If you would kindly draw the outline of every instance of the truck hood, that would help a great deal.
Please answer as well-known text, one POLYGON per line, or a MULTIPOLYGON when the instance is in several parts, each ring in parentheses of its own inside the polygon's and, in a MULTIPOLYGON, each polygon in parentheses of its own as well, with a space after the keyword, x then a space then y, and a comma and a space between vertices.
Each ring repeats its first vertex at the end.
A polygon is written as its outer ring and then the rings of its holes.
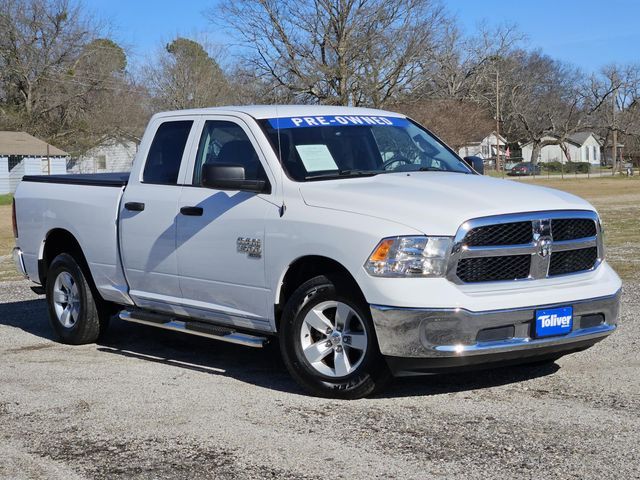
POLYGON ((441 172, 404 172, 365 177, 323 181, 308 182, 299 186, 304 202, 309 206, 339 210, 380 218, 402 224, 429 235, 453 236, 464 221, 474 218, 502 214, 552 210, 595 210, 588 202, 576 196, 554 189, 529 185, 525 183, 476 175, 441 172))

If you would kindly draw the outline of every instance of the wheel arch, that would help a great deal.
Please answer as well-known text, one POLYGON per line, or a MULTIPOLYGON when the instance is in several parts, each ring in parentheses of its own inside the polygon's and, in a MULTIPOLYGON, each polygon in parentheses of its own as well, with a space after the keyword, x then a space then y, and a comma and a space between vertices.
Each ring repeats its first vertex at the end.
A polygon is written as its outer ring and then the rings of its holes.
POLYGON ((282 311, 287 302, 295 290, 306 281, 320 275, 335 275, 340 276, 353 291, 360 296, 362 300, 366 301, 363 293, 355 278, 347 268, 339 262, 331 258, 320 255, 305 255, 296 259, 288 265, 287 269, 282 274, 277 289, 274 308, 275 310, 276 330, 279 330, 279 323, 282 311))
POLYGON ((73 234, 64 228, 54 228, 48 232, 42 243, 38 263, 38 273, 41 285, 45 286, 48 272, 50 266, 55 257, 62 253, 67 253, 73 256, 83 270, 92 289, 96 292, 95 284, 90 270, 81 246, 79 242, 73 234))

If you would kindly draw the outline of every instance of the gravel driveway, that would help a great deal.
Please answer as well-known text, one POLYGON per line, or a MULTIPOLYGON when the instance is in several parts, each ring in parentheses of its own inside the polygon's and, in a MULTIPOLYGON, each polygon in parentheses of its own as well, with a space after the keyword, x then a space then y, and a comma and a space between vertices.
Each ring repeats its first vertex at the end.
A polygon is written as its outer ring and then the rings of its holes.
POLYGON ((0 478, 120 478, 124 479, 171 478, 432 478, 640 478, 640 284, 626 284, 619 332, 591 349, 559 360, 555 365, 543 367, 512 367, 489 372, 398 380, 381 397, 349 402, 318 399, 304 395, 288 376, 273 350, 255 350, 116 321, 101 344, 73 347, 53 342, 43 299, 32 293, 27 282, 0 282, 0 478))

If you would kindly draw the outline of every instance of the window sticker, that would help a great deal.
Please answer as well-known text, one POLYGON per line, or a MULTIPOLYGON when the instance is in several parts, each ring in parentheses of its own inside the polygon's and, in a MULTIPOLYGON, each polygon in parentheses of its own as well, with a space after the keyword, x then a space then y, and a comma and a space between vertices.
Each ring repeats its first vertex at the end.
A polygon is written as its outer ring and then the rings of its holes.
POLYGON ((272 128, 306 128, 311 127, 334 126, 395 126, 404 127, 408 125, 409 121, 405 118, 380 116, 360 115, 344 115, 340 116, 326 115, 323 116, 287 117, 272 119, 268 120, 272 128))
POLYGON ((332 170, 338 170, 338 167, 327 146, 323 144, 308 144, 306 145, 296 145, 295 147, 302 161, 307 172, 312 172, 332 170))

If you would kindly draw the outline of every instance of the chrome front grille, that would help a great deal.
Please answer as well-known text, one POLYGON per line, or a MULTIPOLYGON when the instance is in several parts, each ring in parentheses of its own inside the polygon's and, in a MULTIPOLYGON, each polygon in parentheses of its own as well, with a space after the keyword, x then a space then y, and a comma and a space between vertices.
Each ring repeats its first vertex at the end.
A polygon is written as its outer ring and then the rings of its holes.
POLYGON ((596 268, 602 257, 601 231, 597 214, 589 211, 550 211, 487 217, 470 220, 464 223, 457 232, 448 269, 448 278, 456 283, 470 283, 537 279, 586 271, 596 268))

